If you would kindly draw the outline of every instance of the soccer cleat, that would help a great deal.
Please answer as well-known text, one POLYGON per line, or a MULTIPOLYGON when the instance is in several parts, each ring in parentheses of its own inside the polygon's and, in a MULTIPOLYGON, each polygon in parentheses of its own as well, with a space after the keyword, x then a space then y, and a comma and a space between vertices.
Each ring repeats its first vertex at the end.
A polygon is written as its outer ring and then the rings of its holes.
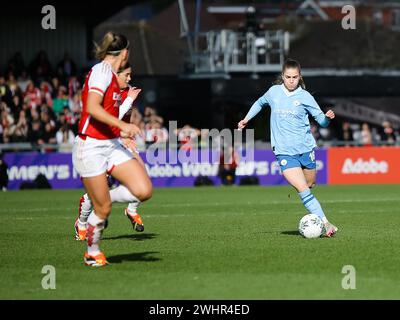
POLYGON ((142 221, 141 217, 137 214, 133 216, 129 214, 127 209, 125 209, 125 215, 127 216, 131 223, 134 230, 135 230, 138 232, 143 232, 144 230, 143 222, 142 221))
POLYGON ((100 253, 95 256, 89 255, 89 253, 85 252, 84 258, 84 262, 86 266, 99 267, 105 266, 105 265, 109 264, 104 254, 100 252, 100 253))
POLYGON ((325 236, 327 237, 331 237, 335 235, 338 230, 338 228, 336 226, 329 222, 328 221, 325 225, 325 236))
POLYGON ((79 223, 77 218, 74 225, 75 233, 75 240, 79 241, 83 241, 86 240, 86 236, 87 230, 86 228, 82 228, 79 223))

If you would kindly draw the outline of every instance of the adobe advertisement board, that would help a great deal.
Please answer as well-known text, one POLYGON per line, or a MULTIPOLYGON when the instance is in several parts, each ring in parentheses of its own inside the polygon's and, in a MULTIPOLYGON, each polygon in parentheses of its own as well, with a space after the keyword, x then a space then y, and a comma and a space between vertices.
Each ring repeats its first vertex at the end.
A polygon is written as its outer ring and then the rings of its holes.
POLYGON ((328 184, 393 184, 400 183, 400 148, 394 147, 344 147, 340 148, 330 148, 328 151, 328 184))
MULTIPOLYGON (((9 179, 9 189, 19 189, 23 182, 30 182, 34 180, 40 172, 44 175, 54 189, 71 189, 83 187, 79 175, 74 169, 72 165, 72 158, 71 154, 65 153, 50 153, 44 154, 32 152, 30 153, 6 153, 4 158, 9 167, 8 171, 9 179)), ((190 187, 194 186, 195 180, 201 176, 206 176, 216 185, 220 185, 222 180, 218 177, 219 163, 219 156, 215 157, 216 161, 210 159, 201 163, 183 163, 179 161, 174 164, 172 163, 151 164, 147 162, 145 153, 140 153, 145 162, 147 171, 151 178, 154 187, 190 187)), ((250 176, 258 178, 260 185, 275 185, 286 184, 274 155, 271 150, 255 150, 254 157, 251 161, 240 161, 236 172, 237 176, 235 184, 239 184, 241 178, 250 176)), ((317 183, 326 184, 327 180, 327 175, 326 150, 317 150, 316 153, 318 174, 317 175, 317 183)))

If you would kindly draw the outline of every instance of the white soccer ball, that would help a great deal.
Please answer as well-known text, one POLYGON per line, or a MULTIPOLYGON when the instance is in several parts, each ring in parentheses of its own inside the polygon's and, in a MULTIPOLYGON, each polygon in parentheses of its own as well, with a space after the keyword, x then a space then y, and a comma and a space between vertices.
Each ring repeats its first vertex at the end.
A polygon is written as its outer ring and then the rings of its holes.
POLYGON ((324 230, 324 225, 321 219, 315 214, 308 214, 303 217, 302 218, 299 223, 299 231, 302 236, 306 238, 317 238, 321 236, 324 230))

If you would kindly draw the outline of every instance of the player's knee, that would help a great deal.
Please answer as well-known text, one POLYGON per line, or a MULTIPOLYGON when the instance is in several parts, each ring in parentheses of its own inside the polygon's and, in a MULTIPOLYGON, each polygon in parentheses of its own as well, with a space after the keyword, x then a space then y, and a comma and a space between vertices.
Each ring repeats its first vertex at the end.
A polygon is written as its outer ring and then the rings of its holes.
POLYGON ((316 186, 316 182, 314 181, 310 182, 308 182, 308 187, 311 189, 315 187, 316 186))
POLYGON ((152 186, 150 185, 145 185, 141 187, 136 196, 137 196, 138 199, 143 202, 151 198, 152 196, 152 191, 153 193, 152 186))

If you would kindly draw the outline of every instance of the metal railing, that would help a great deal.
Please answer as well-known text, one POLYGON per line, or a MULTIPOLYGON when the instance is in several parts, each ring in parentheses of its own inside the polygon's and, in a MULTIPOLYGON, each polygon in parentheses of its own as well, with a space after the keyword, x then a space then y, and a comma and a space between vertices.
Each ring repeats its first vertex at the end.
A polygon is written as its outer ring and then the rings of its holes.
MULTIPOLYGON (((51 144, 33 145, 29 143, 8 143, 6 144, 0 144, 0 154, 6 152, 31 152, 33 151, 42 153, 53 152, 59 152, 72 153, 72 144, 51 144)), ((354 140, 350 141, 331 140, 327 141, 318 140, 317 144, 319 148, 340 147, 360 147, 365 146, 359 141, 354 140)), ((375 146, 400 146, 400 139, 393 142, 383 141, 375 141, 370 145, 375 146)), ((266 141, 255 141, 254 146, 255 149, 271 149, 271 143, 266 141)), ((193 149, 200 148, 215 148, 216 146, 209 143, 202 142, 190 144, 193 149)), ((183 144, 171 144, 167 143, 165 144, 160 144, 156 147, 160 149, 167 148, 179 149, 183 144)), ((138 151, 145 152, 152 143, 147 143, 144 145, 138 146, 138 151)))

